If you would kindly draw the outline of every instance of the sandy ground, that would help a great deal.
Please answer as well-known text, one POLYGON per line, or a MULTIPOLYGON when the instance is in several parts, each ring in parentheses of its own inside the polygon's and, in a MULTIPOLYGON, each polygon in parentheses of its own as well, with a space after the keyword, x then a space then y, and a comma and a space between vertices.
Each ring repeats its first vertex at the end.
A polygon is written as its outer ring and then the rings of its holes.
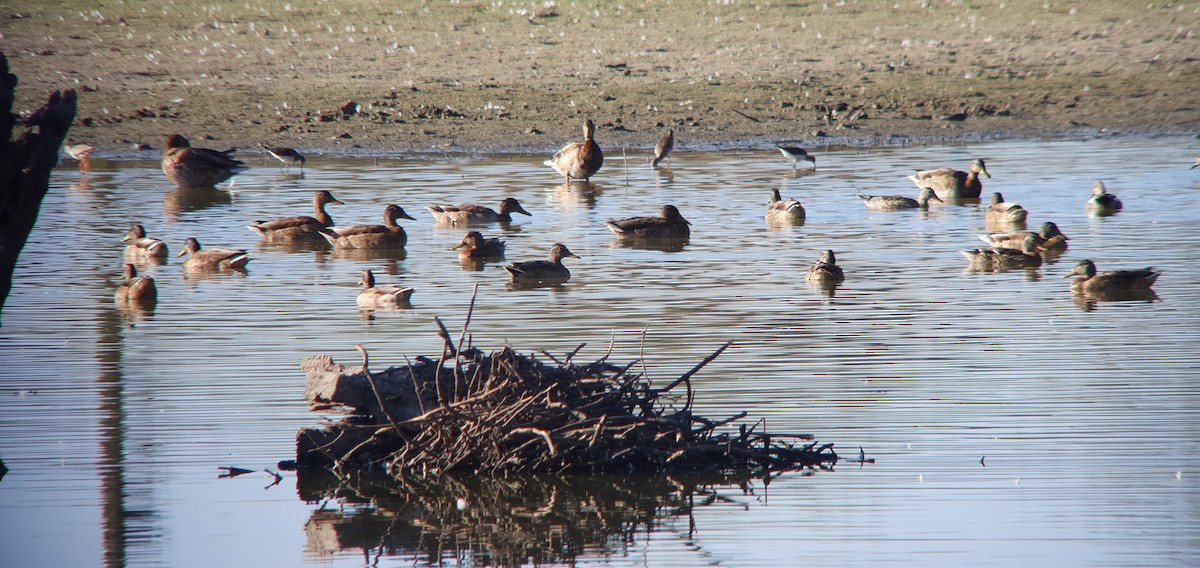
POLYGON ((874 145, 1105 133, 1194 133, 1200 128, 1200 4, 1194 2, 893 0, 884 2, 820 1, 431 2, 210 0, 202 2, 117 0, 10 2, 0 2, 0 45, 21 81, 17 110, 33 110, 52 89, 79 89, 80 111, 69 141, 91 143, 109 157, 137 157, 133 144, 149 144, 141 156, 156 156, 169 133, 183 133, 200 147, 252 147, 261 140, 308 150, 358 153, 549 151, 580 137, 585 116, 598 123, 597 141, 604 147, 649 147, 673 128, 682 150, 717 146, 768 147, 773 143, 874 145))

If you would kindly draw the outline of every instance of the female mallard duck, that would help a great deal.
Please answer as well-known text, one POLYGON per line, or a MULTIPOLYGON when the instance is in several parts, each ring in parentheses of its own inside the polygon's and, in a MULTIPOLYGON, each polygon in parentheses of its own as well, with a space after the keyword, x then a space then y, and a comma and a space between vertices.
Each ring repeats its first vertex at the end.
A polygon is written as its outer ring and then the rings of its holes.
POLYGON ((362 272, 359 285, 364 286, 357 297, 357 305, 365 307, 395 306, 408 303, 414 291, 414 288, 388 287, 377 287, 372 271, 368 269, 362 272))
POLYGON ((500 204, 498 212, 490 208, 475 204, 443 205, 435 205, 425 207, 435 219, 435 223, 455 226, 466 226, 498 222, 505 224, 512 222, 511 214, 516 213, 531 216, 531 214, 523 208, 517 199, 509 197, 504 199, 500 204))
POLYGON ((907 177, 919 188, 932 188, 940 200, 980 197, 982 189, 979 174, 991 178, 987 171, 984 160, 976 159, 971 162, 968 172, 957 171, 950 168, 943 168, 931 170, 917 171, 915 175, 907 177))
POLYGON ((985 217, 985 223, 990 225, 1001 224, 1024 224, 1027 218, 1027 211, 1020 205, 1014 202, 1006 202, 1000 192, 993 192, 991 195, 991 201, 985 217))
POLYGON ((162 170, 167 178, 178 187, 211 187, 228 179, 245 169, 243 162, 230 157, 235 149, 220 151, 204 148, 192 148, 187 138, 177 133, 168 137, 162 160, 162 170))
POLYGON ((479 231, 472 231, 467 233, 459 244, 454 246, 451 250, 459 250, 459 258, 465 260, 504 257, 506 244, 498 238, 485 239, 479 231))
POLYGON ((185 269, 194 271, 224 269, 242 270, 250 260, 247 251, 238 249, 211 248, 203 249, 196 238, 188 238, 185 242, 184 249, 176 256, 190 255, 183 265, 185 269))
POLYGON ((561 149, 549 160, 549 164, 560 174, 565 177, 565 183, 569 184, 572 179, 587 180, 597 172, 603 165, 603 153, 598 145, 594 140, 595 125, 591 119, 587 119, 584 128, 585 140, 581 143, 572 143, 565 146, 561 149))
POLYGON ((361 225, 344 228, 331 227, 326 229, 321 233, 330 243, 339 248, 358 249, 404 248, 408 240, 405 230, 396 221, 401 218, 412 220, 416 220, 406 213, 400 205, 390 204, 385 207, 383 218, 385 225, 361 225))
POLYGON ((888 211, 908 209, 928 209, 928 204, 930 200, 942 201, 931 188, 926 187, 921 189, 918 199, 914 199, 902 196, 878 196, 862 195, 856 196, 865 203, 867 210, 880 211, 888 211))
POLYGON ((814 170, 816 167, 816 161, 815 157, 808 154, 806 150, 798 147, 780 146, 776 147, 786 159, 792 163, 793 169, 801 162, 806 161, 812 163, 814 170))
POLYGON ((565 245, 556 243, 552 247, 549 254, 549 260, 539 260, 514 263, 508 266, 504 267, 513 281, 528 281, 565 280, 570 278, 570 271, 561 263, 565 257, 581 258, 569 250, 565 245))
POLYGON ((1098 181, 1094 184, 1092 197, 1088 200, 1085 206, 1085 210, 1089 215, 1096 216, 1105 216, 1115 214, 1123 208, 1122 202, 1115 195, 1107 193, 1105 186, 1102 181, 1098 181))
POLYGON ((148 238, 144 227, 140 224, 134 224, 121 241, 129 243, 124 250, 125 258, 143 258, 160 260, 168 257, 168 248, 164 241, 156 238, 148 238))
POLYGON ((661 210, 661 217, 639 217, 605 222, 607 227, 618 237, 639 238, 688 238, 690 234, 690 222, 683 218, 678 209, 672 205, 664 205, 661 210))
POLYGON ((1129 292, 1148 291, 1162 273, 1151 267, 1138 270, 1120 270, 1098 273, 1093 262, 1089 260, 1082 260, 1067 274, 1062 278, 1068 278, 1076 275, 1081 277, 1072 281, 1071 288, 1075 293, 1091 293, 1096 294, 1118 292, 1129 292))
POLYGON ((1018 248, 995 247, 991 248, 980 248, 969 251, 959 251, 969 262, 968 269, 979 271, 999 271, 1017 268, 1035 268, 1041 266, 1044 258, 1038 253, 1038 247, 1033 235, 1027 235, 1018 248))
POLYGON ((276 240, 280 241, 319 238, 322 230, 332 226, 334 220, 325 210, 325 204, 343 204, 328 191, 322 191, 314 192, 313 204, 314 216, 297 216, 281 218, 268 221, 260 221, 255 225, 247 227, 268 240, 276 240))
POLYGON ((124 281, 118 287, 115 293, 115 301, 120 304, 143 304, 156 302, 157 298, 156 284, 153 278, 145 276, 138 276, 136 269, 133 264, 127 263, 124 266, 124 281))
POLYGON ((841 267, 837 266, 834 251, 830 250, 825 250, 821 255, 820 259, 807 271, 805 278, 807 283, 811 284, 826 285, 833 285, 842 283, 844 280, 844 273, 841 267))
POLYGON ((1028 238, 1032 238, 1037 246, 1042 250, 1061 251, 1067 249, 1069 239, 1063 234, 1055 223, 1047 221, 1042 224, 1039 232, 1026 232, 996 233, 978 236, 982 241, 994 247, 1011 248, 1021 248, 1022 242, 1028 238))
POLYGON ((671 165, 669 156, 674 147, 674 137, 672 128, 668 134, 661 139, 656 145, 654 151, 655 156, 651 162, 652 168, 657 168, 661 161, 666 160, 668 171, 671 165))
POLYGON ((306 158, 294 149, 280 146, 270 146, 264 143, 260 143, 260 146, 272 156, 281 162, 281 169, 285 168, 290 169, 291 164, 298 164, 302 173, 306 158))
POLYGON ((778 189, 773 189, 771 195, 769 205, 765 215, 765 219, 768 224, 776 225, 795 224, 804 224, 806 212, 801 204, 798 200, 783 200, 778 189))

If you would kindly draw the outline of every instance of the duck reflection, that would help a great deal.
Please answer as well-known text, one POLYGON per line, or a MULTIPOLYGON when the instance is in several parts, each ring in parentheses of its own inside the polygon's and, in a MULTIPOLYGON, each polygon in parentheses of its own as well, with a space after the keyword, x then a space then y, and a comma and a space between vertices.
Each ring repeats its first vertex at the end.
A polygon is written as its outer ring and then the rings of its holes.
POLYGON ((169 217, 177 217, 185 213, 202 210, 219 205, 227 205, 232 203, 232 195, 229 191, 208 187, 178 187, 164 194, 163 200, 165 213, 169 217))
POLYGON ((1075 305, 1082 310, 1088 312, 1096 310, 1101 303, 1139 302, 1152 303, 1161 299, 1151 288, 1145 290, 1121 290, 1094 292, 1076 293, 1072 294, 1075 305))

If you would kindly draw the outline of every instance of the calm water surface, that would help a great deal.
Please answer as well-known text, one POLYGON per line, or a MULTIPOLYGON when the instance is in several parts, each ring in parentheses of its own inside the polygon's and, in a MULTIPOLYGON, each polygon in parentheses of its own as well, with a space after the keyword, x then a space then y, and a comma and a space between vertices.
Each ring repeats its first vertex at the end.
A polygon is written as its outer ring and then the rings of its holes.
POLYGON ((311 157, 304 177, 287 176, 257 157, 229 191, 199 195, 171 191, 155 162, 98 163, 86 177, 65 163, 57 172, 17 271, 0 330, 0 457, 11 470, 0 483, 0 564, 7 566, 404 566, 431 561, 422 550, 378 537, 373 552, 320 537, 323 520, 362 513, 361 504, 299 497, 294 474, 272 488, 267 474, 217 479, 218 465, 266 469, 292 455, 295 431, 320 421, 303 400, 302 357, 319 353, 355 364, 354 343, 365 344, 378 368, 439 351, 433 316, 460 330, 475 284, 479 293, 471 328, 476 346, 565 353, 587 342, 579 357, 597 359, 613 342, 614 360, 644 358, 651 378, 669 382, 729 339, 736 345, 697 375, 698 412, 718 418, 745 410, 773 430, 811 433, 849 455, 863 449, 876 463, 715 489, 687 515, 665 506, 636 531, 582 549, 576 565, 777 566, 819 561, 832 565, 1183 566, 1200 564, 1200 286, 1200 173, 1187 170, 1196 151, 1190 139, 1109 140, 819 152, 820 170, 794 173, 774 150, 676 154, 673 172, 653 172, 638 155, 625 166, 615 149, 595 183, 565 189, 540 156, 350 159, 311 157), (983 156, 993 176, 984 186, 1029 209, 1031 229, 1051 219, 1072 239, 1069 252, 1039 269, 995 274, 968 273, 959 250, 976 247, 985 228, 980 207, 935 204, 929 212, 867 212, 855 193, 916 195, 904 175, 916 168, 965 165, 983 156), (434 227, 424 205, 470 201, 493 205, 516 196, 533 215, 483 233, 508 240, 508 261, 543 258, 551 244, 562 241, 583 258, 566 260, 574 277, 558 287, 513 288, 499 263, 465 268, 450 250, 464 231, 434 227), (339 225, 378 223, 385 203, 398 202, 411 214, 407 255, 380 256, 266 245, 244 226, 254 220, 309 213, 312 192, 325 188, 346 204, 328 209, 339 225), (208 246, 250 249, 253 259, 246 274, 185 276, 179 259, 140 270, 158 281, 159 303, 152 313, 119 312, 111 299, 122 264, 120 237, 136 221, 177 252, 190 235, 208 246), (1154 266, 1163 270, 1155 301, 1084 303, 1073 297, 1061 277, 1085 257, 1102 270, 1154 266), (667 250, 617 244, 602 223, 609 219, 653 214, 666 202, 677 205, 694 226, 689 243, 667 250), (357 274, 369 267, 381 283, 416 287, 411 308, 365 312, 355 306, 357 274), (831 297, 804 283, 803 272, 827 248, 835 250, 848 279, 831 297), (808 209, 805 226, 770 230, 761 218, 770 190, 776 188, 808 209), (1082 208, 1097 178, 1126 202, 1125 212, 1101 220, 1086 217, 1082 208))

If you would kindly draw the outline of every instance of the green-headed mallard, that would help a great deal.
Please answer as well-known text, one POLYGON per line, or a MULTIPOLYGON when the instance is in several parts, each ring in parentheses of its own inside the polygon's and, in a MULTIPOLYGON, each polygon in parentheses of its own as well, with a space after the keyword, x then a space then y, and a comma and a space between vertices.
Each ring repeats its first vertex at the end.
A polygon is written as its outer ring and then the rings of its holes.
POLYGON ((1121 200, 1114 195, 1106 192, 1105 184, 1101 181, 1096 181, 1093 188, 1093 195, 1085 205, 1085 210, 1089 215, 1096 216, 1105 216, 1115 214, 1123 208, 1121 200))
POLYGON ((115 301, 120 304, 144 304, 156 302, 157 298, 156 284, 153 278, 146 276, 138 276, 136 269, 133 264, 127 263, 124 266, 124 281, 118 285, 115 294, 115 301))
POLYGON ((1068 273, 1062 277, 1067 278, 1074 276, 1081 276, 1071 282, 1071 289, 1078 293, 1103 293, 1131 291, 1147 291, 1154 284, 1162 272, 1151 267, 1135 270, 1120 270, 1098 273, 1094 264, 1091 260, 1082 260, 1068 273))
POLYGON ((940 200, 970 198, 977 198, 981 196, 982 186, 979 177, 980 173, 990 178, 984 160, 976 159, 971 162, 968 173, 947 168, 919 171, 908 177, 919 188, 932 188, 940 200))
POLYGON ((559 174, 565 176, 565 183, 569 184, 572 179, 581 180, 587 180, 591 177, 602 167, 604 158, 602 150, 594 140, 595 126, 591 119, 587 119, 584 126, 584 141, 568 144, 558 151, 547 163, 553 167, 559 174))
POLYGON ((656 145, 654 151, 655 156, 651 162, 652 167, 657 168, 661 161, 666 160, 668 169, 670 169, 671 164, 669 156, 673 150, 675 142, 672 128, 668 134, 661 139, 656 145))
POLYGON ((812 163, 814 170, 816 167, 816 160, 814 156, 810 155, 803 148, 786 146, 776 146, 781 153, 792 165, 794 170, 800 162, 806 161, 812 163))
POLYGON ((983 271, 999 271, 1017 268, 1035 268, 1041 266, 1044 258, 1038 253, 1038 247, 1033 235, 1027 235, 1025 239, 1021 241, 1019 248, 996 247, 990 248, 978 248, 971 251, 959 251, 968 261, 970 270, 983 271))
POLYGON ((406 246, 407 240, 407 235, 405 231, 396 221, 402 219, 416 220, 406 213, 403 208, 395 204, 390 204, 385 207, 383 218, 385 225, 358 225, 345 228, 331 227, 326 229, 320 233, 337 248, 358 249, 377 249, 402 248, 406 246))
POLYGON ((459 257, 464 260, 471 259, 498 258, 504 256, 506 243, 498 238, 485 239, 479 231, 472 231, 467 233, 459 244, 454 246, 451 250, 459 250, 459 257))
POLYGON ((258 221, 256 225, 247 227, 268 240, 286 241, 287 240, 320 238, 321 231, 333 225, 333 219, 325 210, 325 204, 343 204, 328 191, 322 190, 314 193, 313 204, 314 216, 297 216, 281 218, 268 221, 258 221))
POLYGON ((991 202, 985 216, 985 223, 990 225, 1001 224, 1021 224, 1025 223, 1028 213, 1022 206, 1014 202, 1006 202, 1000 192, 993 192, 991 195, 991 202))
POLYGON ((1039 232, 1023 232, 995 233, 978 236, 982 241, 994 247, 1011 248, 1021 248, 1022 242, 1031 237, 1039 248, 1045 250, 1067 250, 1069 238, 1064 235, 1055 223, 1047 221, 1042 224, 1039 232))
POLYGON ((260 142, 260 146, 272 156, 281 162, 281 169, 285 168, 290 169, 291 164, 298 164, 302 173, 306 158, 294 149, 286 147, 276 146, 271 146, 260 142))
POLYGON ((806 212, 799 200, 783 200, 778 189, 773 189, 771 195, 769 205, 765 214, 765 219, 768 224, 776 225, 804 224, 806 212))
POLYGON ((123 237, 122 242, 129 242, 124 251, 125 258, 136 259, 140 258, 153 259, 164 259, 168 257, 168 248, 165 242, 156 238, 149 238, 142 224, 134 224, 128 233, 123 237))
POLYGON ((168 137, 162 160, 162 170, 167 178, 178 187, 211 187, 228 179, 245 169, 243 162, 232 158, 233 148, 224 151, 220 151, 204 148, 192 148, 187 138, 176 133, 168 137))
POLYGON ((408 303, 415 289, 408 287, 377 287, 373 273, 369 270, 363 270, 358 285, 364 286, 357 297, 357 305, 364 307, 381 307, 396 306, 408 303))
POLYGON ((631 238, 688 238, 690 234, 690 224, 674 205, 664 205, 661 210, 661 217, 639 217, 620 220, 611 220, 606 222, 606 226, 617 236, 631 238))
POLYGON ((568 269, 562 264, 562 260, 567 257, 580 258, 561 243, 555 243, 549 251, 549 260, 539 260, 514 263, 503 268, 509 273, 512 280, 526 282, 564 280, 569 279, 571 275, 568 269))
POLYGON ((834 251, 830 250, 824 250, 821 255, 820 258, 806 273, 805 279, 807 283, 821 285, 833 285, 842 283, 844 280, 844 273, 841 267, 837 266, 834 251))
POLYGON ((434 205, 425 207, 433 216, 436 223, 454 226, 466 226, 499 222, 505 224, 512 222, 511 214, 516 213, 531 216, 531 214, 523 208, 517 199, 508 196, 499 204, 499 211, 480 205, 467 203, 455 205, 434 205))
POLYGON ((247 251, 238 249, 211 248, 203 249, 196 238, 188 238, 185 242, 184 249, 176 256, 190 255, 183 265, 185 269, 194 271, 228 269, 239 270, 244 269, 250 258, 247 251))
POLYGON ((908 209, 928 209, 928 204, 930 200, 942 201, 931 188, 925 187, 920 190, 918 200, 902 196, 883 196, 861 195, 856 196, 865 203, 867 210, 880 211, 888 211, 908 209))

